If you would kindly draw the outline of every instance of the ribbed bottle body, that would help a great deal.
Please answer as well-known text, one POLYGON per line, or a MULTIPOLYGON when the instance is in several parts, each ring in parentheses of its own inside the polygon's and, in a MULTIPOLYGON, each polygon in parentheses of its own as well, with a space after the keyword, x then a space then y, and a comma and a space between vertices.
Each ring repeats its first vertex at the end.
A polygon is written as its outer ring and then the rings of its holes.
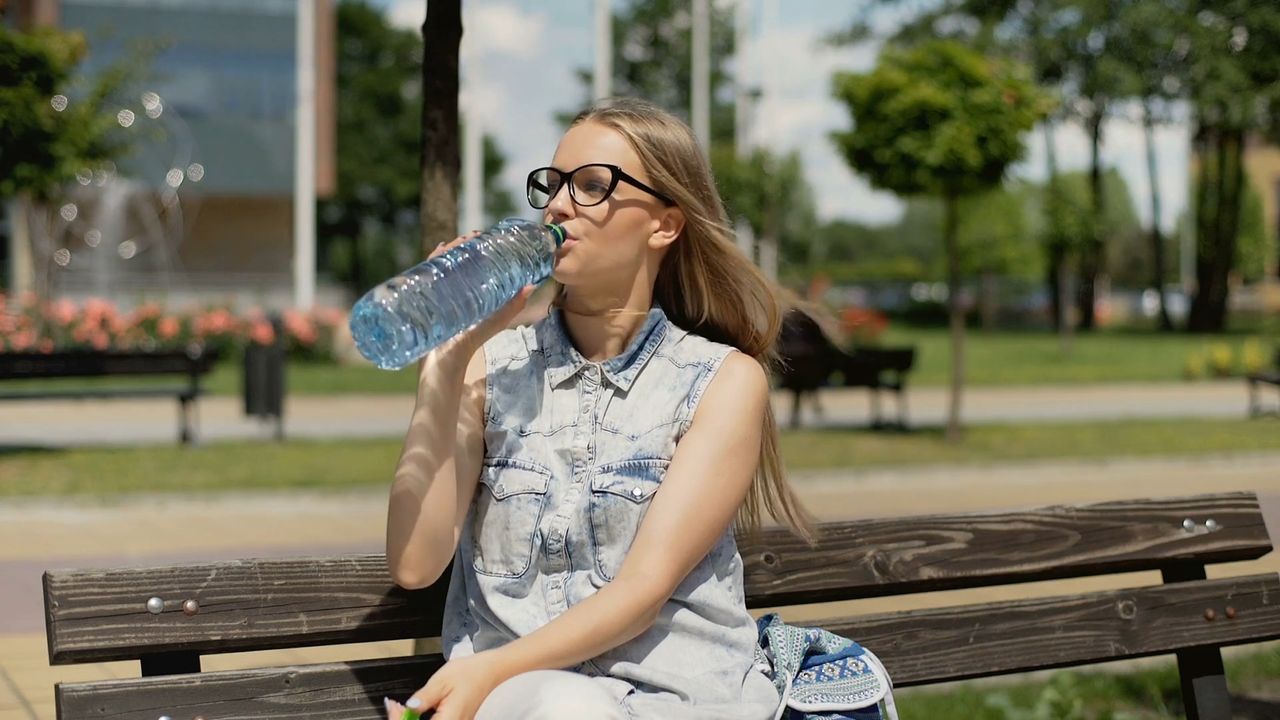
POLYGON ((397 369, 415 361, 437 346, 495 313, 526 285, 539 283, 551 275, 556 249, 563 240, 563 230, 557 226, 514 218, 501 221, 476 237, 432 259, 426 260, 374 287, 353 306, 349 323, 358 352, 382 369, 397 369))

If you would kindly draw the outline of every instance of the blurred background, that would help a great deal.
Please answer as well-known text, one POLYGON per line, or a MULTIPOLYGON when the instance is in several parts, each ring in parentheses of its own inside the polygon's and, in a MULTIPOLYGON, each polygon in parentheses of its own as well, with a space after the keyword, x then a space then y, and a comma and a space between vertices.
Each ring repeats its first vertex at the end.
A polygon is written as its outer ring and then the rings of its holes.
MULTIPOLYGON (((413 405, 415 373, 378 371, 353 352, 345 315, 363 291, 423 258, 423 248, 507 216, 536 217, 522 196, 526 172, 548 162, 570 117, 597 97, 645 96, 690 121, 709 157, 742 250, 802 302, 813 329, 790 315, 775 396, 786 462, 804 498, 828 517, 884 515, 1244 489, 1259 491, 1274 522, 1280 486, 1280 5, 1264 0, 467 0, 456 53, 422 0, 0 0, 0 357, 212 349, 195 447, 175 447, 169 400, 57 398, 86 380, 0 374, 0 560, 0 641, 40 651, 38 569, 191 557, 379 549, 385 488, 413 405), (247 397, 255 348, 280 352, 280 406, 263 414, 247 397), (243 528, 254 507, 271 509, 261 534, 243 528), (430 162, 443 162, 451 182, 422 182, 430 162), (55 533, 73 507, 76 537, 55 533), (267 414, 279 423, 273 436, 253 416, 267 414)), ((0 717, 45 717, 49 668, 5 667, 32 680, 0 685, 0 717)), ((994 705, 975 698, 969 717, 1026 717, 1057 685, 1039 678, 994 705)), ((1241 660, 1248 691, 1279 696, 1280 656, 1274 647, 1241 660)), ((1157 673, 1099 700, 1164 717, 1151 703, 1170 679, 1157 673)), ((546 311, 545 292, 521 321, 546 311)))

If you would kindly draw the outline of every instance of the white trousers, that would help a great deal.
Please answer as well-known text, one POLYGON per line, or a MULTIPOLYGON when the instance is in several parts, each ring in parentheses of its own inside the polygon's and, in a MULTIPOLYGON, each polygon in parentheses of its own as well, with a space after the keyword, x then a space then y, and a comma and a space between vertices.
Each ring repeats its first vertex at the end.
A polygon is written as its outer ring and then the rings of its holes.
POLYGON ((521 674, 507 680, 494 689, 478 710, 475 720, 627 720, 616 698, 589 677, 574 672, 559 670, 539 670, 521 674))

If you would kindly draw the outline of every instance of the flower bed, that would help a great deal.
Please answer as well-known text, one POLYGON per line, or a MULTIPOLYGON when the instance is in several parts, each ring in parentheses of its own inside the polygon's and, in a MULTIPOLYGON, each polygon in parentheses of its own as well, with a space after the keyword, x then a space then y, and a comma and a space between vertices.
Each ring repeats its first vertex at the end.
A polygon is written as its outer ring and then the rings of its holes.
MULTIPOLYGON (((120 311, 113 303, 100 299, 90 299, 78 304, 66 299, 42 301, 30 296, 16 298, 0 294, 0 352, 50 352, 72 350, 153 350, 183 348, 194 342, 227 355, 251 343, 270 345, 277 341, 276 330, 265 311, 256 308, 238 314, 226 307, 209 307, 172 313, 155 303, 144 304, 130 311, 120 311)), ((338 340, 346 325, 346 313, 335 308, 316 308, 309 312, 286 310, 280 314, 280 325, 287 354, 292 359, 320 361, 336 360, 338 340)))

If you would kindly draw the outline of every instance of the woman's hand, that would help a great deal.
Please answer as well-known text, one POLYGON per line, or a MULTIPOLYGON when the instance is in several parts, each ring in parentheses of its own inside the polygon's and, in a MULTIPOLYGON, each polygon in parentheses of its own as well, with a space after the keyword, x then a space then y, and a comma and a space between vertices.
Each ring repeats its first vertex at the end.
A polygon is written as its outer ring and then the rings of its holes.
MULTIPOLYGON (((491 338, 503 330, 516 318, 526 305, 536 286, 528 285, 521 289, 514 298, 492 315, 474 326, 442 344, 440 348, 450 353, 457 348, 463 348, 467 355, 472 354, 491 338)), ((470 234, 460 236, 449 242, 440 244, 429 254, 428 259, 433 258, 469 241, 481 233, 473 230, 470 234)))
POLYGON ((506 679, 498 670, 489 653, 482 653, 450 660, 432 676, 423 688, 417 691, 405 705, 421 714, 434 709, 432 720, 472 720, 482 704, 493 689, 506 679))

